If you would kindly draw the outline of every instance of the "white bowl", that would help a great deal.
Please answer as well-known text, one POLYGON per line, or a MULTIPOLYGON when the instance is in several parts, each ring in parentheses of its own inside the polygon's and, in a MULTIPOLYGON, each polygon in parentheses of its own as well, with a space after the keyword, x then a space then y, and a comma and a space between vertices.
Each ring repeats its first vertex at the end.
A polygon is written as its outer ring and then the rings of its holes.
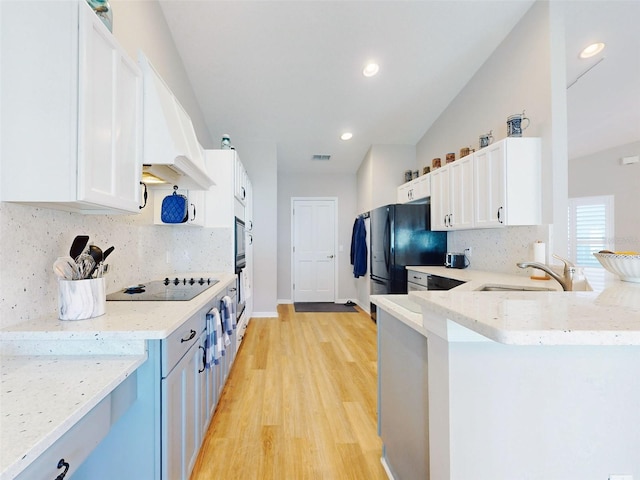
POLYGON ((619 276, 621 280, 629 282, 640 283, 640 255, 597 253, 592 253, 606 270, 619 276))

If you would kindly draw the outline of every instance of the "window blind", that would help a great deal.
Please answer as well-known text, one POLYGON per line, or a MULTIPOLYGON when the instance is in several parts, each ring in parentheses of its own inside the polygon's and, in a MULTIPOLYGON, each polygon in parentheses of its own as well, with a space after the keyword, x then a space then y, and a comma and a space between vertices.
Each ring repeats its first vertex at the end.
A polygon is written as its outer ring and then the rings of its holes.
POLYGON ((601 250, 614 250, 612 238, 613 224, 613 196, 598 196, 596 197, 583 197, 569 199, 568 218, 569 246, 569 257, 577 266, 602 268, 600 264, 592 254, 601 250))

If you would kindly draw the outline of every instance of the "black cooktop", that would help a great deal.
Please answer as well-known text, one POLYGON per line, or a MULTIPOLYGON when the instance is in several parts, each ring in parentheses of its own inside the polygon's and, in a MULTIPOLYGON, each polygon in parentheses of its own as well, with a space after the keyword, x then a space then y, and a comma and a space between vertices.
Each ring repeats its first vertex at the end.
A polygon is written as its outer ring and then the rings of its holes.
POLYGON ((187 301, 192 299, 198 295, 219 282, 219 280, 207 278, 175 278, 171 279, 167 277, 163 280, 146 282, 130 286, 122 290, 107 295, 106 299, 109 301, 187 301))

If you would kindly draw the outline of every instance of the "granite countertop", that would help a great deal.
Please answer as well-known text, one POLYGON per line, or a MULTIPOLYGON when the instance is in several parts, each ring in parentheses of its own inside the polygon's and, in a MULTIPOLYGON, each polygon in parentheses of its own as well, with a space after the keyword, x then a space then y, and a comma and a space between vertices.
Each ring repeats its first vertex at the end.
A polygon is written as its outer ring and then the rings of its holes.
POLYGON ((0 403, 2 407, 0 418, 0 434, 2 438, 0 452, 0 478, 14 478, 111 392, 146 360, 146 355, 106 356, 26 356, 2 357, 0 369, 0 403))
POLYGON ((166 338, 235 280, 234 273, 207 274, 220 282, 189 301, 162 302, 144 301, 107 301, 105 315, 88 320, 60 321, 54 314, 0 329, 0 372, 1 378, 0 403, 2 410, 0 417, 0 433, 2 437, 0 459, 0 478, 12 478, 25 468, 56 441, 143 363, 147 357, 146 341, 166 338))
POLYGON ((58 320, 55 313, 50 316, 38 318, 0 329, 0 352, 11 355, 70 354, 80 352, 86 354, 114 354, 119 355, 143 352, 145 340, 165 339, 189 318, 224 290, 235 278, 235 274, 225 273, 216 273, 208 276, 218 279, 218 283, 190 301, 106 301, 106 314, 95 318, 83 320, 58 320))
MULTIPOLYGON (((430 328, 425 322, 431 312, 488 339, 505 344, 522 345, 640 345, 640 284, 612 280, 601 290, 591 291, 563 292, 555 281, 536 281, 527 277, 466 269, 458 270, 441 267, 406 267, 411 270, 459 279, 468 282, 449 291, 427 291, 411 292, 407 298, 423 308, 422 328, 430 328), (555 291, 507 291, 495 292, 477 291, 486 285, 510 285, 555 288, 555 291)), ((373 302, 393 312, 403 308, 385 296, 373 296, 373 302)), ((403 316, 415 319, 416 313, 405 309, 403 316)))

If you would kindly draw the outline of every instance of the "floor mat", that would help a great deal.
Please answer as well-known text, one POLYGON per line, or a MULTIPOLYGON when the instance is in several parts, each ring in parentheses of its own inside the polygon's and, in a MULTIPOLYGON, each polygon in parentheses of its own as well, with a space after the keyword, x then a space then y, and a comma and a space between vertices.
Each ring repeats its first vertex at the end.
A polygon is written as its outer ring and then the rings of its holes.
POLYGON ((342 304, 338 304, 330 302, 294 302, 294 308, 296 312, 353 312, 358 312, 353 306, 342 304))

